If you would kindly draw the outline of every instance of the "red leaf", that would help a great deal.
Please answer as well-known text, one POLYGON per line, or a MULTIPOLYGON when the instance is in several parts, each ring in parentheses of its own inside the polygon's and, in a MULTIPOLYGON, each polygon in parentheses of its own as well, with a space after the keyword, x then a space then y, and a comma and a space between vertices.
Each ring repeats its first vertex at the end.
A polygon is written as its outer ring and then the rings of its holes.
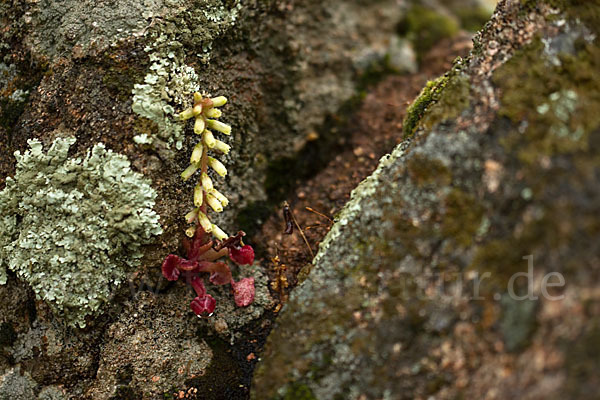
POLYGON ((200 316, 204 313, 212 314, 216 306, 216 301, 211 295, 207 294, 201 297, 197 297, 191 302, 190 306, 192 310, 196 315, 200 316))
POLYGON ((170 254, 164 259, 162 266, 162 271, 163 275, 166 279, 170 281, 175 281, 179 279, 180 273, 179 269, 177 268, 180 263, 182 259, 176 255, 170 254))
POLYGON ((231 247, 229 254, 231 259, 238 264, 243 265, 249 265, 253 264, 254 260, 254 250, 250 245, 246 245, 240 248, 231 247))
MULTIPOLYGON (((187 253, 188 259, 196 261, 205 253, 213 247, 213 241, 209 241, 205 243, 195 238, 187 253)), ((201 229, 200 227, 196 229, 201 229)))
POLYGON ((198 264, 197 262, 184 259, 180 259, 180 261, 177 267, 180 271, 191 271, 189 272, 196 271, 198 268, 198 264))
POLYGON ((212 248, 213 242, 206 237, 207 235, 199 224, 196 228, 195 234, 191 240, 184 239, 184 247, 186 251, 187 257, 190 261, 197 261, 203 253, 207 251, 212 248))
POLYGON ((216 285, 223 285, 232 282, 232 277, 230 269, 228 265, 222 262, 213 262, 205 261, 199 263, 199 272, 207 272, 211 273, 210 278, 209 277, 210 282, 216 285))
POLYGON ((206 290, 204 284, 203 279, 197 276, 194 276, 191 280, 191 285, 195 291, 198 297, 202 297, 206 295, 206 290))
POLYGON ((240 307, 244 307, 250 305, 254 300, 255 295, 254 278, 245 278, 237 282, 232 281, 231 285, 234 293, 234 298, 236 305, 240 307))

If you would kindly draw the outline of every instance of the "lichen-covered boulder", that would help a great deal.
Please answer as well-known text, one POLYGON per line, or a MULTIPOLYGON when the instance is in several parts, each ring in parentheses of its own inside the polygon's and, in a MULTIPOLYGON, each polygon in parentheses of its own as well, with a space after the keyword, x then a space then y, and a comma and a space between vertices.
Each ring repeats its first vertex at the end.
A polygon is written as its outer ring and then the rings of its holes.
POLYGON ((254 399, 320 399, 593 398, 596 392, 600 329, 598 283, 600 192, 599 158, 600 132, 600 45, 600 2, 569 0, 528 1, 504 0, 477 39, 471 57, 457 63, 445 77, 430 83, 411 108, 405 127, 406 138, 390 155, 383 158, 376 172, 358 187, 322 244, 306 281, 294 291, 269 338, 253 382, 254 399))

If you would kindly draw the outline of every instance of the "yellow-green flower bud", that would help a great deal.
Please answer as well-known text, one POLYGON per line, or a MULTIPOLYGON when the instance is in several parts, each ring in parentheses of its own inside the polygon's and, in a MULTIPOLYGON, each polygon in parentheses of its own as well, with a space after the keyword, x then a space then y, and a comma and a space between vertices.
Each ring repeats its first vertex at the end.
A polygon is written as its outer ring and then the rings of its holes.
POLYGON ((203 189, 207 192, 211 190, 213 190, 213 185, 212 181, 209 176, 205 173, 202 173, 201 178, 201 185, 203 189))
POLYGON ((181 112, 178 116, 180 120, 187 120, 193 117, 194 117, 194 112, 192 108, 188 109, 187 109, 181 112))
POLYGON ((193 96, 194 98, 194 103, 198 103, 202 101, 202 96, 199 92, 195 92, 193 96))
POLYGON ((201 114, 202 112, 202 104, 196 104, 193 108, 194 117, 195 116, 197 116, 201 114))
POLYGON ((231 147, 227 144, 219 140, 216 140, 216 145, 215 143, 214 149, 219 151, 225 154, 229 154, 227 153, 229 152, 231 147))
POLYGON ((215 237, 220 240, 224 240, 224 239, 228 238, 228 235, 216 225, 214 223, 212 226, 212 232, 215 237))
POLYGON ((192 164, 185 169, 181 174, 181 178, 182 177, 184 181, 186 181, 199 169, 200 165, 199 163, 194 163, 196 164, 192 164))
POLYGON ((203 152, 203 145, 200 141, 198 144, 196 144, 192 152, 190 160, 192 164, 194 164, 200 162, 203 152))
POLYGON ((185 232, 186 236, 190 237, 191 239, 194 236, 196 228, 195 226, 190 226, 192 227, 188 227, 185 232))
POLYGON ((203 117, 200 116, 196 118, 194 125, 194 133, 197 134, 202 134, 204 131, 206 127, 206 125, 205 121, 203 117))
POLYGON ((209 193, 206 195, 206 199, 207 203, 214 211, 219 213, 223 211, 223 207, 221 203, 214 196, 209 193))
POLYGON ((216 108, 213 108, 206 110, 205 115, 206 117, 211 118, 219 118, 222 116, 222 112, 218 109, 216 108))
POLYGON ((193 223, 197 218, 198 216, 199 208, 196 208, 192 210, 185 215, 186 222, 189 224, 193 223))
POLYGON ((212 224, 208 218, 204 213, 200 212, 199 212, 198 216, 198 220, 201 226, 206 233, 210 233, 212 230, 212 224))
POLYGON ((224 165, 218 160, 212 157, 208 157, 208 165, 219 175, 223 177, 227 175, 227 171, 224 165))
POLYGON ((207 147, 212 148, 214 148, 216 144, 216 140, 214 137, 214 136, 211 131, 207 130, 205 130, 203 136, 203 140, 207 147))
POLYGON ((227 102, 227 98, 223 96, 219 96, 211 99, 214 107, 219 107, 225 105, 227 102))
POLYGON ((203 202, 203 194, 204 194, 202 185, 201 184, 197 184, 194 189, 193 198, 194 204, 197 208, 198 207, 202 206, 203 202))
POLYGON ((225 207, 229 204, 229 200, 221 193, 218 190, 214 189, 210 191, 210 194, 213 196, 225 207))
POLYGON ((207 122, 209 127, 218 131, 226 135, 230 135, 231 133, 231 126, 228 125, 219 121, 212 119, 207 119, 207 122))

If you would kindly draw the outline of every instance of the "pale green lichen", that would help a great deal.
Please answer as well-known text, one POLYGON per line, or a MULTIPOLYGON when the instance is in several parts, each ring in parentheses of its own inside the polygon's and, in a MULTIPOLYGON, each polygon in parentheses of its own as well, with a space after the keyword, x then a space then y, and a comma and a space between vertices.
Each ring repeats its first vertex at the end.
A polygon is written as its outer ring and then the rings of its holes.
POLYGON ((199 78, 194 68, 190 65, 195 61, 206 65, 210 61, 213 42, 234 26, 244 6, 240 0, 225 3, 219 0, 205 0, 203 4, 191 9, 185 8, 171 10, 172 14, 166 17, 146 34, 149 45, 144 50, 148 53, 151 64, 142 83, 134 85, 132 92, 133 97, 132 108, 135 113, 154 122, 157 129, 149 132, 138 132, 151 136, 152 141, 165 142, 169 148, 174 144, 179 151, 182 147, 184 137, 182 124, 175 119, 175 109, 184 109, 190 105, 189 100, 194 92, 199 91, 199 78))
POLYGON ((46 154, 38 140, 28 141, 31 149, 23 154, 16 152, 17 164, 15 178, 6 178, 6 187, 0 194, 0 284, 6 283, 6 267, 31 286, 39 299, 45 300, 56 313, 64 317, 68 325, 84 327, 86 316, 96 314, 104 303, 109 299, 114 288, 124 280, 128 268, 136 267, 142 255, 140 247, 162 232, 158 216, 152 209, 157 194, 142 175, 131 170, 129 161, 123 156, 106 149, 103 144, 97 144, 85 158, 68 158, 68 152, 75 139, 56 139, 46 154))
MULTIPOLYGON (((133 96, 132 108, 135 113, 154 122, 158 128, 158 139, 165 142, 170 146, 174 143, 177 149, 181 149, 183 141, 183 125, 174 119, 175 110, 171 104, 182 106, 184 97, 190 97, 193 92, 199 91, 198 77, 193 68, 181 63, 175 53, 171 52, 164 58, 154 53, 149 54, 151 63, 150 70, 145 77, 143 84, 135 84, 132 92, 133 96)), ((146 47, 146 51, 151 52, 154 47, 146 47)))

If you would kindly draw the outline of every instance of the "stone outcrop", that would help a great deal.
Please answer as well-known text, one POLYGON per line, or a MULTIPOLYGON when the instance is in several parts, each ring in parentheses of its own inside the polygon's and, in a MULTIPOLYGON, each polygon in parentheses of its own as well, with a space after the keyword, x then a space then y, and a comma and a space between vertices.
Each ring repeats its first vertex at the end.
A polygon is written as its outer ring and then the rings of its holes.
POLYGON ((319 399, 594 398, 597 380, 600 301, 598 284, 600 188, 598 164, 600 137, 600 79, 597 72, 600 66, 600 3, 596 1, 503 1, 476 41, 469 59, 457 60, 453 69, 440 79, 430 82, 410 109, 403 143, 381 161, 377 171, 357 188, 320 247, 306 280, 294 291, 270 335, 252 384, 255 399, 319 399))

